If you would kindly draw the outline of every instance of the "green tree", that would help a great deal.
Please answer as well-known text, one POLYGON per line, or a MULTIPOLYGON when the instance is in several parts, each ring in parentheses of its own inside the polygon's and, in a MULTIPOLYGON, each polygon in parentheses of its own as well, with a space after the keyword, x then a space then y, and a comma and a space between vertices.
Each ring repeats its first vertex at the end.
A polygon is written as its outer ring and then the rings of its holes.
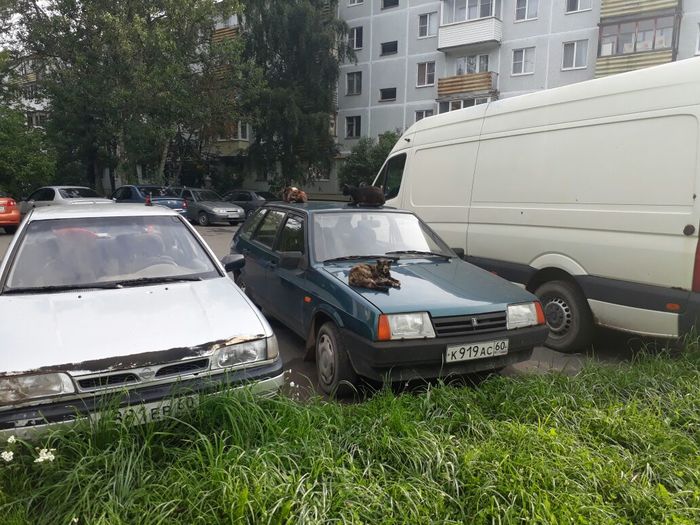
POLYGON ((17 198, 26 194, 34 188, 52 182, 55 171, 55 158, 52 150, 47 146, 44 133, 41 129, 27 127, 24 113, 7 107, 0 107, 0 188, 17 198))
POLYGON ((373 139, 366 137, 361 138, 353 149, 339 170, 339 179, 342 184, 346 184, 354 186, 358 186, 363 183, 371 184, 389 154, 400 138, 400 133, 396 131, 389 131, 379 135, 377 142, 373 139))
POLYGON ((234 43, 212 44, 211 35, 216 20, 228 17, 237 10, 236 0, 93 0, 86 2, 71 0, 15 0, 17 38, 23 50, 41 64, 43 93, 48 100, 51 114, 50 135, 56 143, 62 161, 79 160, 84 167, 87 180, 93 184, 103 167, 109 168, 113 187, 115 173, 119 170, 128 177, 134 173, 136 164, 149 163, 156 178, 161 178, 171 140, 185 128, 205 139, 209 129, 220 120, 234 118, 237 110, 235 91, 237 81, 245 77, 240 61, 240 46, 234 43))
POLYGON ((328 170, 337 147, 330 131, 330 116, 335 110, 335 95, 341 61, 354 58, 353 52, 346 44, 347 25, 335 16, 338 0, 247 0, 243 5, 245 56, 263 72, 266 82, 265 86, 247 86, 241 93, 241 106, 256 134, 248 152, 256 166, 273 176, 273 186, 287 185, 292 181, 302 183, 328 170))

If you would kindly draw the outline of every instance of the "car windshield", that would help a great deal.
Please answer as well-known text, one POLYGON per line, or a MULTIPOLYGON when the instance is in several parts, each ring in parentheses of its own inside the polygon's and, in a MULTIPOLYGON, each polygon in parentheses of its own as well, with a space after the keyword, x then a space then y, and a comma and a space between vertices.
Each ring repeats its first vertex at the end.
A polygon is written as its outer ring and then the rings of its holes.
POLYGON ((104 217, 30 221, 13 259, 3 293, 18 293, 46 288, 61 288, 116 287, 135 285, 145 281, 152 282, 183 279, 189 280, 214 278, 220 275, 211 259, 196 239, 178 217, 160 216, 139 217, 104 217))
POLYGON ((261 198, 265 200, 273 200, 271 201, 279 200, 279 197, 278 197, 273 194, 269 192, 263 191, 259 191, 261 192, 256 192, 256 195, 261 198))
POLYGON ((199 191, 193 191, 198 201, 222 201, 222 199, 216 192, 209 190, 201 190, 199 191))
POLYGON ((83 198, 97 198, 101 197, 93 190, 88 188, 82 188, 78 187, 76 188, 65 188, 59 189, 59 193, 64 199, 83 198))
POLYGON ((350 211, 348 212, 318 213, 314 215, 314 255, 317 262, 340 258, 366 255, 373 256, 389 254, 396 255, 396 252, 423 252, 451 256, 449 248, 436 236, 431 232, 413 214, 397 212, 350 211))
POLYGON ((176 198, 179 196, 171 188, 155 186, 142 186, 138 188, 142 193, 147 195, 149 194, 153 197, 171 197, 176 198))

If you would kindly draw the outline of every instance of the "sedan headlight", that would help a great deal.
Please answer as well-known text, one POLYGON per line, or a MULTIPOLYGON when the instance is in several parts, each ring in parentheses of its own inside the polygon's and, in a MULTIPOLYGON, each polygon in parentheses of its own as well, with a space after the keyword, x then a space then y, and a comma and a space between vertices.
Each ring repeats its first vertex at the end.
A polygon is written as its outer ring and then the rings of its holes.
POLYGON ((9 404, 22 402, 26 400, 60 395, 74 393, 75 388, 69 376, 63 373, 18 376, 6 377, 0 378, 0 404, 9 404))
POLYGON ((544 313, 539 302, 532 302, 523 304, 509 305, 507 308, 507 329, 509 330, 526 327, 540 325, 545 323, 544 313))
POLYGON ((226 368, 261 361, 275 359, 279 354, 276 337, 274 335, 268 338, 255 340, 228 346, 221 348, 215 352, 212 361, 212 368, 226 368))
POLYGON ((219 214, 223 214, 227 213, 227 210, 220 208, 215 208, 213 209, 214 213, 219 214))
POLYGON ((382 341, 406 339, 417 339, 434 338, 435 334, 429 314, 426 312, 417 312, 419 313, 397 314, 383 314, 379 316, 378 333, 378 340, 382 341))

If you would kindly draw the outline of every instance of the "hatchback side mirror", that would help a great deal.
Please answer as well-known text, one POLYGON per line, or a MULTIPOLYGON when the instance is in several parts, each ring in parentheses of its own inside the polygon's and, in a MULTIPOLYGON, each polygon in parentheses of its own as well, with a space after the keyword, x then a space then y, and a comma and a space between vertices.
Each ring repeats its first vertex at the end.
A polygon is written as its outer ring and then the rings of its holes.
POLYGON ((303 253, 298 251, 294 251, 292 252, 280 252, 279 257, 278 266, 281 268, 291 270, 298 269, 304 258, 303 253))
POLYGON ((461 248, 452 247, 451 249, 460 259, 464 259, 465 255, 465 250, 461 248))
POLYGON ((230 254, 223 257, 220 262, 223 265, 226 272, 233 272, 239 270, 243 268, 245 264, 245 259, 243 255, 239 254, 230 254))

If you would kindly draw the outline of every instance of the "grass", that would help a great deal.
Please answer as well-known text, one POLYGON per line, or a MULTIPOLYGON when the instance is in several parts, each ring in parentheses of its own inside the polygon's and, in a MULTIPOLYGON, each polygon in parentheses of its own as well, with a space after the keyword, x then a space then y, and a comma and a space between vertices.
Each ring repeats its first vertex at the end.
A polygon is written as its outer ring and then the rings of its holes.
POLYGON ((493 377, 475 388, 436 386, 419 393, 397 394, 386 388, 359 405, 328 403, 316 399, 303 403, 284 398, 257 400, 245 393, 227 393, 204 400, 200 408, 182 420, 128 428, 106 422, 95 428, 59 432, 44 439, 42 446, 56 449, 54 462, 34 463, 37 452, 28 443, 14 443, 15 459, 0 466, 0 523, 67 524, 76 518, 80 524, 345 523, 397 524, 459 523, 628 524, 700 524, 700 350, 693 344, 681 356, 645 355, 631 363, 613 367, 589 363, 577 378, 554 374, 513 378, 493 377))

